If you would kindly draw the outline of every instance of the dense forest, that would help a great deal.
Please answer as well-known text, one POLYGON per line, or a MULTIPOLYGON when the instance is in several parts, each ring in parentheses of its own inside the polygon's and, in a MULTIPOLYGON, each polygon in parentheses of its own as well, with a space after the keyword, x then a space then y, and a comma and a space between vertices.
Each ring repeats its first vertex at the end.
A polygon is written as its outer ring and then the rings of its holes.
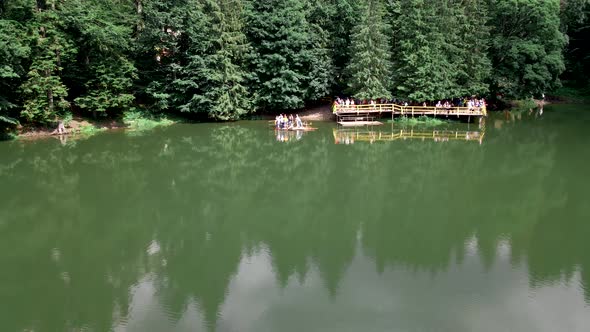
POLYGON ((516 99, 542 95, 559 87, 563 78, 579 87, 588 86, 590 50, 587 41, 589 0, 251 0, 0 0, 0 127, 18 124, 49 124, 71 115, 116 117, 129 110, 150 114, 179 114, 219 120, 233 120, 253 112, 298 109, 342 95, 360 98, 394 98, 410 101, 428 101, 471 95, 516 99))

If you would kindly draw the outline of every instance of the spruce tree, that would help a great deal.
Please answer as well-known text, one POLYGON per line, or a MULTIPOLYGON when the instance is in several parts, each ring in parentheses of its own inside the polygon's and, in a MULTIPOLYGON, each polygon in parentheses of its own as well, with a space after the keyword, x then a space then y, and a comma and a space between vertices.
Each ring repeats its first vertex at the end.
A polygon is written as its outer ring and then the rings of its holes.
POLYGON ((307 64, 310 70, 306 84, 306 89, 305 100, 314 101, 330 95, 332 88, 336 83, 335 74, 333 45, 330 35, 330 28, 332 24, 333 6, 324 0, 319 0, 314 4, 308 1, 306 11, 306 16, 309 26, 309 55, 307 64))
POLYGON ((46 123, 56 120, 59 114, 69 109, 70 105, 66 98, 68 94, 68 88, 64 85, 61 75, 64 66, 64 62, 69 60, 77 51, 68 36, 63 30, 63 23, 60 13, 62 4, 57 1, 44 0, 35 2, 33 18, 30 24, 32 35, 32 59, 27 76, 28 78, 21 87, 25 101, 20 115, 26 120, 32 122, 46 123))
POLYGON ((457 74, 455 78, 458 86, 458 91, 457 96, 480 95, 486 95, 489 91, 489 84, 488 82, 491 71, 491 63, 488 52, 489 44, 489 37, 488 16, 487 3, 483 0, 454 0, 459 5, 455 5, 455 9, 458 13, 456 23, 459 28, 458 32, 457 45, 458 56, 454 62, 457 74))
POLYGON ((128 17, 133 17, 133 7, 130 2, 121 2, 114 0, 71 0, 61 13, 65 21, 70 35, 75 38, 78 51, 76 62, 64 69, 64 81, 74 88, 70 89, 76 94, 74 101, 76 106, 86 111, 103 113, 107 111, 119 112, 130 108, 134 99, 132 92, 133 81, 137 76, 135 67, 128 55, 131 46, 132 22, 128 17))
POLYGON ((332 0, 332 4, 333 8, 330 12, 330 24, 327 28, 330 33, 331 56, 333 60, 334 68, 334 88, 336 93, 342 93, 348 88, 347 83, 347 78, 345 74, 345 68, 350 62, 352 50, 351 49, 351 41, 352 29, 358 22, 359 6, 361 2, 354 0, 332 0))
POLYGON ((400 0, 399 6, 400 14, 396 16, 395 24, 397 28, 398 38, 394 52, 395 66, 394 75, 396 82, 394 93, 399 97, 416 101, 427 101, 455 97, 453 89, 453 68, 448 57, 448 53, 445 49, 445 35, 441 25, 445 17, 439 17, 439 9, 440 3, 423 0, 400 0))
POLYGON ((242 24, 243 7, 240 0, 220 0, 216 1, 208 1, 208 14, 212 19, 213 47, 215 51, 209 58, 206 79, 205 95, 208 100, 209 117, 220 120, 235 120, 251 111, 251 104, 250 95, 245 85, 246 74, 244 69, 245 63, 245 56, 248 51, 248 47, 242 24))
POLYGON ((212 51, 210 19, 205 15, 202 2, 198 0, 167 0, 163 1, 141 2, 141 6, 136 6, 139 20, 136 24, 136 63, 139 69, 138 90, 138 96, 140 100, 151 106, 152 111, 159 112, 207 113, 208 99, 204 96, 206 75, 209 62, 207 58, 212 51))
POLYGON ((355 98, 364 99, 391 98, 390 83, 391 82, 390 41, 387 35, 390 30, 389 26, 384 20, 384 7, 381 0, 366 0, 361 6, 357 24, 353 29, 353 33, 351 39, 351 58, 346 70, 349 76, 348 83, 349 91, 355 98))
POLYGON ((247 30, 247 35, 253 48, 250 58, 251 84, 255 92, 255 99, 257 106, 263 109, 295 109, 303 107, 307 98, 316 99, 328 90, 329 81, 325 78, 331 67, 326 51, 318 48, 323 48, 322 43, 313 32, 307 19, 309 6, 306 0, 263 0, 249 2, 247 30))
POLYGON ((25 25, 27 19, 15 14, 11 12, 7 4, 3 4, 0 8, 0 41, 0 130, 3 127, 17 124, 18 112, 18 93, 19 95, 18 87, 26 77, 26 60, 30 55, 30 47, 27 42, 25 25))

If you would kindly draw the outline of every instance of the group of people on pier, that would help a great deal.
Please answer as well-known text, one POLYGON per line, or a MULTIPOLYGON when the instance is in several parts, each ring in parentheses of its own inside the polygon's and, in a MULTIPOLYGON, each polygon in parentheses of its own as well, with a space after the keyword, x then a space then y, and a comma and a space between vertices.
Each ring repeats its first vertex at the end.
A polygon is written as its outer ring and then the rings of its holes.
POLYGON ((303 127, 303 123, 297 113, 294 118, 292 114, 291 113, 288 117, 287 114, 281 114, 275 117, 275 125, 276 129, 282 129, 301 128, 303 127))
POLYGON ((424 102, 420 103, 414 102, 409 103, 406 101, 396 99, 360 100, 352 98, 342 98, 338 97, 334 100, 333 107, 333 111, 344 108, 345 109, 354 109, 358 105, 396 104, 403 106, 415 106, 432 107, 444 109, 450 109, 454 107, 468 107, 470 110, 482 108, 486 107, 486 103, 484 99, 472 98, 458 98, 451 100, 438 101, 435 105, 434 102, 424 102))
MULTIPOLYGON (((473 109, 485 107, 485 99, 481 99, 473 98, 469 99, 465 98, 463 99, 458 99, 455 103, 449 102, 451 101, 445 100, 442 104, 439 100, 434 107, 438 108, 442 108, 447 109, 454 107, 467 107, 471 110, 473 109)), ((427 104, 423 102, 423 106, 427 106, 427 104)))

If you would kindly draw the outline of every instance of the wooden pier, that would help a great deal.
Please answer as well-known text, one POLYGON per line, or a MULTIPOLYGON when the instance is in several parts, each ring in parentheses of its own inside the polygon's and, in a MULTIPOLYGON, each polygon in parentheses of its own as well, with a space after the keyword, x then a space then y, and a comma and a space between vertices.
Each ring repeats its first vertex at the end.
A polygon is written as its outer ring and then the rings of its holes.
POLYGON ((339 105, 333 108, 333 113, 336 115, 338 123, 344 125, 361 125, 370 124, 375 124, 377 118, 381 118, 385 115, 391 115, 392 120, 395 115, 404 116, 440 116, 473 117, 478 118, 487 116, 487 112, 486 107, 450 107, 412 106, 405 106, 394 104, 362 104, 360 105, 339 105))

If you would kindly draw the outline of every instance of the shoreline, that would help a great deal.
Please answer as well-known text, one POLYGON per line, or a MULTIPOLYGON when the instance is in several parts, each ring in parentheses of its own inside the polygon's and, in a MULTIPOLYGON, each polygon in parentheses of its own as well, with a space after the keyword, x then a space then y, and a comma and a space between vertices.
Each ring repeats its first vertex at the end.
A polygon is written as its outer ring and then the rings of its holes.
POLYGON ((130 128, 120 120, 111 119, 107 120, 94 120, 78 117, 76 117, 70 121, 66 127, 66 132, 61 134, 57 132, 57 128, 50 128, 45 126, 33 127, 25 127, 17 128, 15 136, 18 139, 30 140, 53 137, 64 137, 87 136, 92 134, 109 130, 120 130, 130 128))
MULTIPOLYGON (((13 133, 7 132, 6 135, 14 139, 32 140, 53 137, 87 137, 95 133, 114 130, 118 130, 139 129, 125 123, 122 119, 112 119, 96 120, 80 117, 76 117, 70 121, 66 127, 67 132, 63 134, 57 133, 57 129, 42 126, 36 127, 19 127, 13 133)), ((331 121, 335 119, 331 109, 331 104, 318 106, 298 111, 287 112, 287 114, 298 114, 303 121, 331 121)), ((548 96, 548 99, 531 99, 532 107, 540 108, 552 104, 576 104, 576 101, 556 96, 548 96)), ((527 102, 527 100, 513 100, 507 103, 513 108, 520 107, 519 103, 527 102)), ((275 115, 271 114, 261 114, 257 119, 273 120, 275 115)), ((166 124, 155 123, 153 127, 166 124)), ((239 121, 255 121, 253 120, 245 119, 239 121)))
MULTIPOLYGON (((15 139, 31 140, 55 137, 64 137, 87 136, 100 132, 115 130, 129 130, 138 129, 125 123, 119 119, 94 120, 81 117, 76 117, 70 121, 66 127, 66 133, 59 134, 56 128, 52 128, 44 126, 18 127, 13 134, 15 139)), ((333 116, 330 105, 309 108, 298 112, 297 111, 291 112, 294 114, 299 114, 303 121, 326 121, 333 120, 333 116)), ((265 114, 260 117, 266 119, 274 119, 274 115, 269 114, 265 114)), ((240 121, 251 121, 246 119, 240 121)), ((155 123, 154 127, 160 125, 155 123)))

